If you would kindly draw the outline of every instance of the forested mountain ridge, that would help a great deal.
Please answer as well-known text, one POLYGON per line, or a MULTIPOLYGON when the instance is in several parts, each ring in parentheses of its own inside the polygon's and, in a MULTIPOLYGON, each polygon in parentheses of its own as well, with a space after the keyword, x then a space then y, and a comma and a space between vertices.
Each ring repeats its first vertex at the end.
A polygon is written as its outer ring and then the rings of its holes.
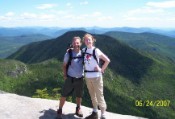
MULTIPOLYGON (((113 32, 108 32, 104 34, 107 35, 119 40, 122 42, 126 43, 128 45, 137 50, 142 51, 146 53, 152 54, 153 56, 156 55, 156 56, 161 55, 160 60, 163 57, 170 60, 174 60, 172 61, 175 62, 175 53, 174 55, 175 47, 175 38, 170 37, 158 34, 145 32, 143 33, 137 33, 121 32, 117 31, 119 32, 111 31, 113 32)), ((157 56, 156 58, 158 58, 157 56)))
MULTIPOLYGON (((97 35, 93 34, 97 40, 96 44, 95 42, 96 47, 100 48, 111 60, 110 68, 117 72, 118 73, 126 77, 128 77, 136 81, 140 79, 141 76, 145 73, 152 62, 152 60, 140 54, 135 50, 131 48, 126 45, 119 42, 115 39, 105 35, 97 35)), ((80 36, 82 39, 83 35, 87 32, 81 31, 70 31, 57 38, 52 40, 48 40, 35 43, 32 43, 28 45, 24 46, 15 53, 7 58, 19 60, 26 63, 35 63, 39 62, 53 58, 57 58, 58 60, 62 61, 66 50, 68 45, 71 41, 74 36, 80 36)))
POLYGON ((0 58, 5 58, 10 55, 16 51, 22 46, 32 42, 34 42, 46 40, 52 38, 46 35, 40 34, 28 34, 28 35, 12 36, 0 36, 0 58))

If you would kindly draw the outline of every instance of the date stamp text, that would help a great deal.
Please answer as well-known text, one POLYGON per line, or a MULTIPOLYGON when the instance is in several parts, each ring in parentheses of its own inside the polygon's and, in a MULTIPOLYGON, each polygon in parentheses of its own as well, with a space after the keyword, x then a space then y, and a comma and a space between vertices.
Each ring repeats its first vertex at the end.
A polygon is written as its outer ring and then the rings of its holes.
POLYGON ((142 107, 169 107, 170 105, 170 100, 135 100, 135 106, 142 107))

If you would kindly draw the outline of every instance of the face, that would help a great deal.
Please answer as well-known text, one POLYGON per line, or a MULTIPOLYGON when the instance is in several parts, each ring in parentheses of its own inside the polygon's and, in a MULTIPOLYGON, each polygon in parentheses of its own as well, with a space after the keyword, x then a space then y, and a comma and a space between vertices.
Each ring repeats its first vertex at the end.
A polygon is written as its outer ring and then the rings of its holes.
POLYGON ((72 43, 74 49, 75 48, 80 48, 81 44, 80 39, 74 39, 72 43))
POLYGON ((93 46, 93 41, 92 37, 88 36, 85 36, 84 39, 85 45, 91 47, 89 46, 93 46))

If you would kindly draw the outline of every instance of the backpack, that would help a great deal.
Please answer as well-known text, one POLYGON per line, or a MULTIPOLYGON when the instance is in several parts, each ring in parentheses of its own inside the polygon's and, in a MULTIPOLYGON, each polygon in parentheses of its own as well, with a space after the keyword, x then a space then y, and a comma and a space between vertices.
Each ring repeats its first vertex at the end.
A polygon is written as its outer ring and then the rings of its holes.
MULTIPOLYGON (((96 46, 93 50, 93 53, 89 55, 92 55, 96 61, 99 66, 99 67, 103 67, 102 66, 104 63, 105 62, 101 59, 100 58, 98 63, 97 57, 95 51, 97 49, 96 46)), ((83 58, 85 55, 86 54, 90 54, 86 52, 87 50, 87 48, 85 48, 85 50, 83 54, 83 58)), ((97 71, 92 71, 86 70, 83 72, 99 72, 97 71)), ((83 64, 84 64, 84 63, 83 62, 83 64)))
POLYGON ((73 52, 72 54, 73 50, 72 49, 68 49, 69 58, 68 62, 66 66, 66 72, 68 72, 68 69, 71 64, 72 59, 80 58, 84 58, 82 56, 74 57, 73 56, 73 52))

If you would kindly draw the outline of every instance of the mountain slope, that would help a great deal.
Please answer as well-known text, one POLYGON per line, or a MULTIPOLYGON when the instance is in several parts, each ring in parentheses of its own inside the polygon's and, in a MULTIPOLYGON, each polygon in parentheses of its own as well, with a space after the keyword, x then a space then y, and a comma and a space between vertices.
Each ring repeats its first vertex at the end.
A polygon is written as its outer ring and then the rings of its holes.
POLYGON ((8 56, 16 51, 22 46, 29 43, 34 42, 40 41, 52 38, 50 37, 45 35, 39 34, 31 34, 29 35, 12 36, 0 36, 0 43, 1 41, 0 48, 0 58, 4 58, 8 56))
MULTIPOLYGON (((102 35, 94 35, 97 40, 96 45, 99 48, 106 54, 110 57, 111 61, 110 68, 114 71, 118 73, 123 76, 128 77, 136 82, 139 82, 139 80, 147 71, 147 70, 152 63, 152 60, 140 54, 135 50, 119 42, 115 39, 108 36, 102 35)), ((32 43, 21 48, 15 53, 8 57, 9 58, 16 59, 26 63, 34 63, 43 61, 52 58, 56 58, 62 61, 64 55, 66 50, 66 46, 70 43, 73 36, 78 36, 82 37, 85 33, 84 31, 70 31, 72 32, 68 32, 61 36, 55 39, 51 40, 41 41, 43 42, 32 43)))
POLYGON ((52 59, 45 61, 41 63, 29 65, 23 63, 19 61, 13 60, 7 60, 1 59, 0 62, 0 90, 2 90, 8 92, 16 93, 21 95, 32 96, 33 96, 37 88, 38 89, 42 89, 47 88, 49 91, 53 89, 54 88, 59 87, 63 84, 62 75, 62 68, 61 70, 62 63, 54 59, 52 59), (59 84, 59 85, 57 84, 58 82, 59 84))
POLYGON ((173 60, 175 63, 175 53, 174 55, 175 49, 175 38, 170 37, 162 35, 150 33, 144 32, 146 33, 138 33, 120 32, 107 32, 105 34, 121 41, 127 44, 133 48, 139 50, 143 52, 147 52, 149 54, 153 54, 153 56, 156 55, 156 56, 161 55, 160 60, 163 57, 167 59, 173 60))
MULTIPOLYGON (((140 84, 136 84, 118 74, 115 73, 109 69, 107 69, 104 75, 104 95, 108 106, 107 110, 111 112, 118 113, 126 115, 135 115, 152 119, 160 119, 171 118, 175 117, 174 112, 175 107, 174 96, 175 89, 174 87, 175 81, 173 77, 175 77, 174 73, 175 69, 169 69, 170 66, 166 67, 160 64, 156 63, 149 68, 149 72, 144 76, 142 76, 142 80, 140 84), (137 102, 142 100, 143 101, 149 100, 147 101, 162 100, 168 100, 170 101, 169 105, 162 106, 158 107, 157 106, 153 107, 150 103, 148 106, 142 106, 137 102)), ((16 93, 21 95, 32 96, 36 95, 38 89, 44 93, 41 94, 41 98, 58 99, 60 94, 60 89, 62 87, 63 83, 62 63, 55 59, 50 59, 43 62, 32 64, 25 64, 21 62, 13 60, 0 60, 0 80, 0 90, 4 90, 4 91, 16 93), (6 72, 20 72, 15 77, 6 72), (46 91, 43 92, 43 89, 46 89, 46 91), (54 91, 55 89, 59 91, 54 91)), ((85 87, 82 105, 86 106, 91 107, 91 103, 86 86, 85 87)), ((72 98, 71 101, 75 102, 74 98, 72 98)))

